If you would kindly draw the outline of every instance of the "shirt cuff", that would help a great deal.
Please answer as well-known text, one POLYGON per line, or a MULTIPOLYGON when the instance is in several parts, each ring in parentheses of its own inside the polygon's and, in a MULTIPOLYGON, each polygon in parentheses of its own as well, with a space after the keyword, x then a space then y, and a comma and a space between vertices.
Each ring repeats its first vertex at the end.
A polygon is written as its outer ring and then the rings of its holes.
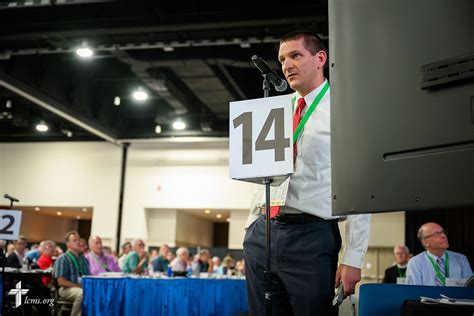
POLYGON ((344 254, 340 263, 360 269, 361 269, 363 265, 364 257, 365 253, 361 251, 353 250, 345 248, 344 254))

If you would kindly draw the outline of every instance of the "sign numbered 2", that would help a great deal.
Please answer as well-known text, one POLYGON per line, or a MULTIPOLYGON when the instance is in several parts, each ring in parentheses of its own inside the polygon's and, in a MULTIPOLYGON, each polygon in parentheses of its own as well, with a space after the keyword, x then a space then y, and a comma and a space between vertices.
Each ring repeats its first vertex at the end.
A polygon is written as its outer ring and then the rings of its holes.
POLYGON ((229 143, 230 173, 231 178, 252 182, 262 183, 257 179, 285 176, 293 172, 293 154, 292 103, 291 94, 273 97, 230 102, 230 116, 229 129, 230 139, 229 143))
POLYGON ((7 240, 17 240, 18 238, 20 227, 22 212, 15 210, 0 210, 0 239, 7 240))

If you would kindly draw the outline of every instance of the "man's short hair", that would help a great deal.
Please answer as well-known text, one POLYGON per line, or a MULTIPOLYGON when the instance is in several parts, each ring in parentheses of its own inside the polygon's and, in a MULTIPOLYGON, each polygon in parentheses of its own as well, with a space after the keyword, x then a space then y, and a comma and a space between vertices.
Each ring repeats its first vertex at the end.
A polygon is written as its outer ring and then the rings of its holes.
POLYGON ((69 242, 69 239, 71 235, 75 235, 79 236, 78 232, 76 231, 68 231, 70 232, 66 232, 68 233, 66 234, 64 239, 66 243, 69 242))
POLYGON ((210 253, 208 249, 202 249, 201 251, 200 249, 199 255, 201 255, 205 254, 210 255, 210 253))
POLYGON ((419 229, 417 233, 417 237, 420 242, 422 242, 422 241, 424 238, 424 233, 423 224, 419 229))
POLYGON ((288 33, 283 36, 280 41, 280 45, 285 42, 295 40, 299 40, 300 38, 304 38, 303 44, 305 48, 309 51, 311 55, 316 55, 317 52, 322 51, 327 53, 325 45, 321 38, 316 34, 308 30, 297 30, 288 33))
POLYGON ((184 253, 188 253, 189 255, 189 251, 188 248, 184 247, 181 247, 177 249, 176 254, 178 256, 179 256, 184 253))
POLYGON ((27 240, 25 236, 21 235, 20 234, 15 242, 16 243, 20 241, 25 241, 23 242, 27 243, 27 240))
POLYGON ((129 244, 131 247, 131 242, 127 241, 128 242, 123 243, 121 247, 123 249, 127 247, 129 244))
POLYGON ((396 250, 398 247, 404 248, 404 249, 408 255, 410 253, 409 250, 409 249, 406 245, 398 244, 400 245, 396 245, 393 250, 394 254, 396 250))

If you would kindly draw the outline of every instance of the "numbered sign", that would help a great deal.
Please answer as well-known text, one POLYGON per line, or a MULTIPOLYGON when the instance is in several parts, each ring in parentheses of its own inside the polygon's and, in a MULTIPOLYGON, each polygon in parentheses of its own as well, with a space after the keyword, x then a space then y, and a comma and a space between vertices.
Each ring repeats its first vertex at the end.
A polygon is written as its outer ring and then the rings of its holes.
POLYGON ((0 210, 0 239, 7 240, 17 240, 18 238, 20 227, 22 212, 15 210, 0 210))
POLYGON ((277 185, 293 172, 292 111, 292 104, 291 95, 280 96, 240 101, 230 103, 230 140, 229 144, 230 160, 230 178, 263 184, 263 179, 269 178, 273 180, 272 185, 277 185))

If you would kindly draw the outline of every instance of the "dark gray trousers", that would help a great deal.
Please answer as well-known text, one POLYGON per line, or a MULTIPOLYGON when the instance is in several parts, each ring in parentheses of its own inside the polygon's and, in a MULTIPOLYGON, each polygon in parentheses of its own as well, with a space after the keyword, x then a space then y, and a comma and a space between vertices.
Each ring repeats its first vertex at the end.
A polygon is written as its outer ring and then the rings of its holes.
MULTIPOLYGON (((341 239, 336 220, 328 221, 322 220, 301 224, 283 224, 277 223, 271 220, 271 258, 272 284, 272 315, 297 316, 337 315, 339 310, 331 305, 334 297, 335 277, 337 266, 338 255, 341 245, 341 239)), ((244 252, 248 302, 250 311, 250 315, 261 316, 265 315, 265 287, 264 272, 266 264, 265 257, 265 216, 263 215, 247 229, 244 240, 244 252)))

